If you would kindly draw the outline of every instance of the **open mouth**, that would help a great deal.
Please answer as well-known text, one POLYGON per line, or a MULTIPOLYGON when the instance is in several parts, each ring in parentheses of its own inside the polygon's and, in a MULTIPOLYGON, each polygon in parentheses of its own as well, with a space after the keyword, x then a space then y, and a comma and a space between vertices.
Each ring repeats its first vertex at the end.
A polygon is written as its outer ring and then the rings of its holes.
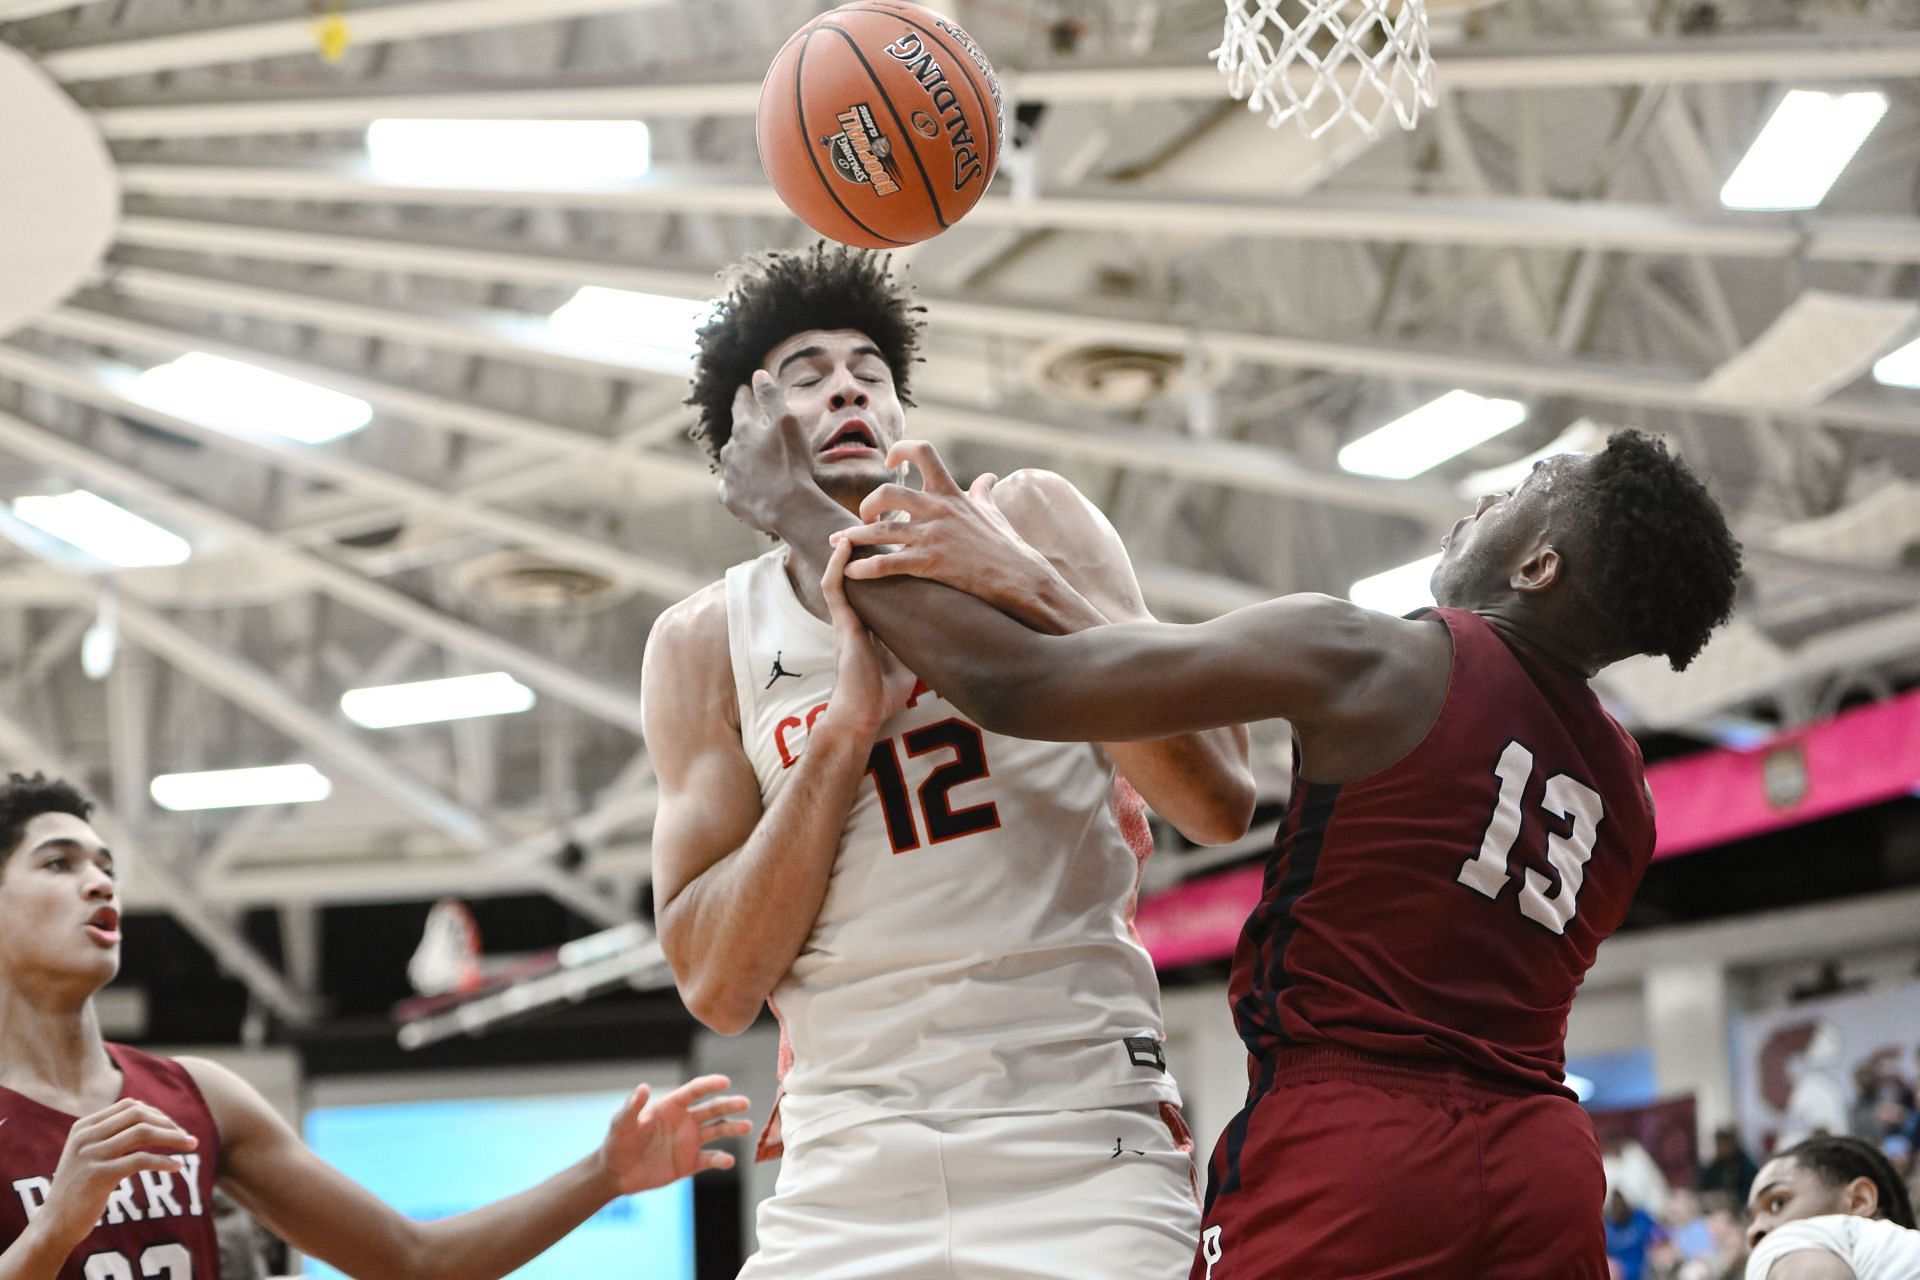
POLYGON ((878 452, 878 444, 873 432, 862 420, 855 418, 844 422, 818 451, 821 457, 826 460, 878 452))
POLYGON ((119 912, 111 907, 103 907, 94 912, 87 921, 86 929, 94 939, 104 945, 117 945, 121 940, 119 912))

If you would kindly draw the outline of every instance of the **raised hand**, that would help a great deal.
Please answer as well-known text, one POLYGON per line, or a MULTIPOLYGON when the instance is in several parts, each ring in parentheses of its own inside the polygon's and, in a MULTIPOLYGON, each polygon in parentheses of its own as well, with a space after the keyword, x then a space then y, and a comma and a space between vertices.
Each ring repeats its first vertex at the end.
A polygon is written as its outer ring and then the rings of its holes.
POLYGON ((796 499, 816 498, 828 501, 812 477, 812 448, 798 419, 789 411, 776 380, 763 370, 755 372, 751 383, 735 394, 733 430, 720 455, 721 474, 720 499, 729 511, 751 527, 783 537, 784 515, 796 499))
POLYGON ((177 1171, 182 1167, 178 1154, 196 1150, 199 1141, 158 1108, 127 1097, 74 1122, 52 1178, 52 1187, 39 1219, 53 1239, 70 1239, 76 1244, 90 1232, 105 1212, 108 1199, 121 1180, 145 1172, 177 1171))
POLYGON ((708 1143, 749 1133, 751 1123, 727 1118, 747 1110, 750 1101, 741 1096, 714 1096, 731 1084, 722 1074, 696 1078, 655 1100, 648 1085, 640 1084, 614 1118, 600 1156, 620 1195, 631 1194, 664 1185, 703 1170, 731 1168, 735 1158, 727 1152, 707 1149, 708 1143))
POLYGON ((890 467, 910 463, 923 479, 920 491, 893 483, 876 488, 863 502, 860 513, 864 524, 840 535, 853 545, 886 547, 880 554, 853 561, 846 569, 846 577, 861 580, 904 574, 938 581, 979 597, 1016 616, 1058 576, 1045 557, 1021 538, 991 497, 997 476, 983 473, 967 491, 960 488, 931 444, 923 440, 902 440, 893 446, 886 461, 890 467), (887 519, 888 513, 901 513, 906 519, 887 519))

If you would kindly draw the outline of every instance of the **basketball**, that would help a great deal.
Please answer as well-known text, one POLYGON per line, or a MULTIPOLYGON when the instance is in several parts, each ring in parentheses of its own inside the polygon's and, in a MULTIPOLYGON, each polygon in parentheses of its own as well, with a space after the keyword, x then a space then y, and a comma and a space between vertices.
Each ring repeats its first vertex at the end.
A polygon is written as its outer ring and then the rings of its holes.
POLYGON ((972 209, 993 179, 1000 151, 1003 107, 998 81, 983 51, 956 24, 927 8, 900 0, 855 0, 815 18, 786 42, 766 74, 758 104, 757 139, 762 166, 778 195, 796 216, 826 237, 858 247, 879 249, 909 245, 940 234, 972 209))

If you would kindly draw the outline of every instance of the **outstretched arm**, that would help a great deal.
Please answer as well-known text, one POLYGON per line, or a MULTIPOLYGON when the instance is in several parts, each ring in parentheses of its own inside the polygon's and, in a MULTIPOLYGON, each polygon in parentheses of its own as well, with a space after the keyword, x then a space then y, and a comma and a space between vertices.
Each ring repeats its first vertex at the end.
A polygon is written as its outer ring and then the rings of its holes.
MULTIPOLYGON (((873 522, 895 511, 911 518, 867 525, 849 535, 858 543, 887 549, 849 564, 847 577, 863 581, 904 574, 940 582, 981 598, 1034 630, 1058 635, 1127 621, 1153 622, 1124 543, 1102 512, 1061 475, 1045 470, 1022 470, 1002 479, 986 473, 963 492, 930 442, 909 439, 893 445, 888 465, 910 462, 923 478, 919 491, 892 484, 876 489, 862 505, 861 516, 873 522)), ((1244 836, 1256 800, 1245 727, 1233 726, 1170 738, 1102 744, 1116 765, 1152 808, 1196 844, 1226 844, 1244 836)))
POLYGON ((744 1098, 711 1096, 728 1085, 724 1076, 701 1077, 655 1100, 640 1085, 616 1114, 603 1147, 553 1177, 515 1196, 452 1218, 422 1224, 404 1217, 316 1156, 253 1088, 231 1072, 205 1059, 181 1058, 206 1099, 222 1136, 220 1182, 243 1207, 294 1247, 362 1280, 496 1280, 522 1267, 616 1197, 667 1184, 700 1170, 730 1167, 732 1156, 705 1148, 706 1142, 747 1133, 748 1123, 727 1118, 747 1108, 744 1098))

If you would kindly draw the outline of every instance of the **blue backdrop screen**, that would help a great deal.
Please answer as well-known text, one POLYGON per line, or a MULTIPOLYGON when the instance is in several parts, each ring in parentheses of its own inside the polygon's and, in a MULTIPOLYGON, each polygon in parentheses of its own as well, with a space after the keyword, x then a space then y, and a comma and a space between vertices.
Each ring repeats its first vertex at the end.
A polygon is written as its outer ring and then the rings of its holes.
MULTIPOLYGON (((561 1170, 599 1146, 624 1096, 616 1092, 564 1096, 504 1098, 314 1108, 305 1119, 306 1140, 320 1156, 410 1218, 432 1219, 454 1215, 516 1193, 561 1170)), ((688 1179, 678 1183, 611 1203, 548 1252, 513 1275, 521 1280, 694 1280, 692 1189, 688 1179)), ((310 1275, 339 1278, 341 1273, 314 1260, 308 1263, 310 1275)))

